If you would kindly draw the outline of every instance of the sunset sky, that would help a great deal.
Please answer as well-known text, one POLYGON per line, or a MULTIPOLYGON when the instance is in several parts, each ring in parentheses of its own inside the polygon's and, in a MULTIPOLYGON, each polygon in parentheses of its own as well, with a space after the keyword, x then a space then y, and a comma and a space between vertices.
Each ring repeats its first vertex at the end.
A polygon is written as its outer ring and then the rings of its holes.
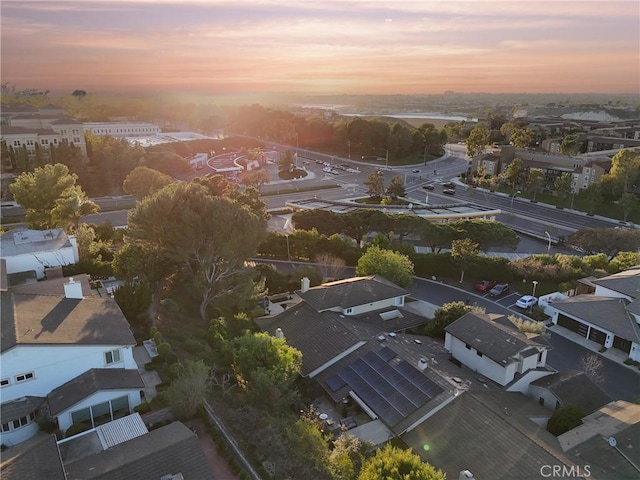
POLYGON ((1 81, 14 83, 18 89, 35 88, 64 93, 79 89, 97 93, 171 92, 218 95, 238 93, 381 94, 463 92, 573 92, 637 93, 640 85, 640 3, 636 1, 525 1, 339 0, 295 1, 264 0, 106 1, 1 1, 1 81))

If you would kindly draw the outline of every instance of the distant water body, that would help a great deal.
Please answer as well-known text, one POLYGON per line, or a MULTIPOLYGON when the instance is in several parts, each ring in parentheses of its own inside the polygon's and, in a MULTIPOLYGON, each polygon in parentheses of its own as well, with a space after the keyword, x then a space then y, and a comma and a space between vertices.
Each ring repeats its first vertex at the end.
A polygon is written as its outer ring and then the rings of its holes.
POLYGON ((405 113, 383 114, 374 113, 366 114, 354 114, 340 113, 340 115, 347 116, 378 116, 402 119, 432 119, 437 120, 460 121, 478 122, 478 119, 464 116, 440 114, 441 113, 426 113, 405 113))

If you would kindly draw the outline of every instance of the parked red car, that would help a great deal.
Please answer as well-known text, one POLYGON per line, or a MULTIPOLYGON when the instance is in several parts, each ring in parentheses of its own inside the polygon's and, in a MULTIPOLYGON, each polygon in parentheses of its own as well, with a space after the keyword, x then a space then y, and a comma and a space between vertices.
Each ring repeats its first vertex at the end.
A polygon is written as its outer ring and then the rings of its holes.
POLYGON ((493 287, 497 285, 498 282, 495 280, 484 280, 479 283, 475 285, 475 290, 479 291, 484 293, 490 291, 493 287))

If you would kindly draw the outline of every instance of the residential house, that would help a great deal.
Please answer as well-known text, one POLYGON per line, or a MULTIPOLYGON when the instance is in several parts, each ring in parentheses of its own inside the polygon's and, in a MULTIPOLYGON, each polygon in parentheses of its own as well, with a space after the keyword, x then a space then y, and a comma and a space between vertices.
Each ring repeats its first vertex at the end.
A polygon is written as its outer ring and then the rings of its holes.
POLYGON ((133 348, 136 343, 129 325, 117 304, 110 298, 84 297, 81 283, 70 278, 64 285, 64 295, 16 293, 10 290, 1 292, 0 409, 1 422, 0 443, 9 446, 23 442, 37 433, 39 427, 35 421, 37 414, 52 418, 63 432, 75 423, 84 422, 93 427, 130 413, 141 401, 140 392, 144 386, 133 357, 133 348))
POLYGON ((605 348, 613 348, 628 354, 631 360, 640 361, 640 265, 600 279, 590 278, 589 284, 584 284, 585 289, 588 285, 596 286, 592 294, 580 294, 563 300, 555 301, 550 305, 553 324, 571 331, 605 348))
POLYGON ((336 281, 310 288, 307 279, 303 279, 302 289, 296 292, 301 300, 278 315, 257 320, 261 329, 282 338, 303 353, 302 376, 317 379, 334 405, 353 401, 369 416, 373 425, 366 428, 379 430, 382 441, 412 429, 439 408, 454 398, 454 386, 434 372, 428 369, 420 336, 405 334, 407 330, 425 323, 428 319, 405 308, 404 301, 408 292, 378 275, 336 281))
POLYGON ((78 248, 75 237, 67 235, 63 228, 44 230, 13 229, 0 234, 0 258, 5 264, 5 269, 10 285, 15 284, 11 279, 13 274, 30 274, 39 280, 45 278, 46 269, 74 264, 79 260, 78 248))
POLYGON ((1 478, 62 480, 71 479, 98 480, 172 480, 195 479, 210 480, 214 479, 209 463, 198 441, 196 434, 178 421, 149 432, 137 413, 103 425, 85 434, 58 441, 54 435, 38 436, 4 452, 0 464, 1 478))
POLYGON ((640 452, 640 405, 624 401, 618 400, 604 406, 582 419, 582 424, 557 438, 564 453, 589 468, 588 476, 583 469, 584 477, 615 480, 631 480, 639 478, 640 452))
POLYGON ((448 479, 516 479, 529 480, 544 478, 540 474, 542 465, 553 465, 567 469, 584 465, 586 461, 572 458, 562 452, 556 438, 545 429, 548 410, 520 394, 494 389, 468 390, 453 401, 415 429, 403 436, 403 440, 425 461, 442 470, 448 479))
POLYGON ((522 333, 513 326, 504 315, 469 312, 445 328, 445 347, 457 361, 468 368, 503 386, 507 386, 510 391, 526 391, 529 382, 553 372, 545 368, 548 344, 540 335, 522 333))
POLYGON ((527 396, 537 401, 543 406, 552 410, 571 405, 578 407, 588 414, 612 401, 610 397, 588 377, 585 373, 571 370, 567 370, 537 379, 530 383, 527 396))

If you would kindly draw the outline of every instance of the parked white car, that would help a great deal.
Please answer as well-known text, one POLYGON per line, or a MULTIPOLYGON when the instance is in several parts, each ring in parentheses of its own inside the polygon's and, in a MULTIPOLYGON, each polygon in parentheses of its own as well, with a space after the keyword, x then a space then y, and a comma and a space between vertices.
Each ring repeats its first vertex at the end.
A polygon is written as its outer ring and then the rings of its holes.
POLYGON ((537 304, 538 299, 537 298, 530 295, 526 295, 519 298, 516 302, 516 306, 524 309, 529 308, 537 304))

